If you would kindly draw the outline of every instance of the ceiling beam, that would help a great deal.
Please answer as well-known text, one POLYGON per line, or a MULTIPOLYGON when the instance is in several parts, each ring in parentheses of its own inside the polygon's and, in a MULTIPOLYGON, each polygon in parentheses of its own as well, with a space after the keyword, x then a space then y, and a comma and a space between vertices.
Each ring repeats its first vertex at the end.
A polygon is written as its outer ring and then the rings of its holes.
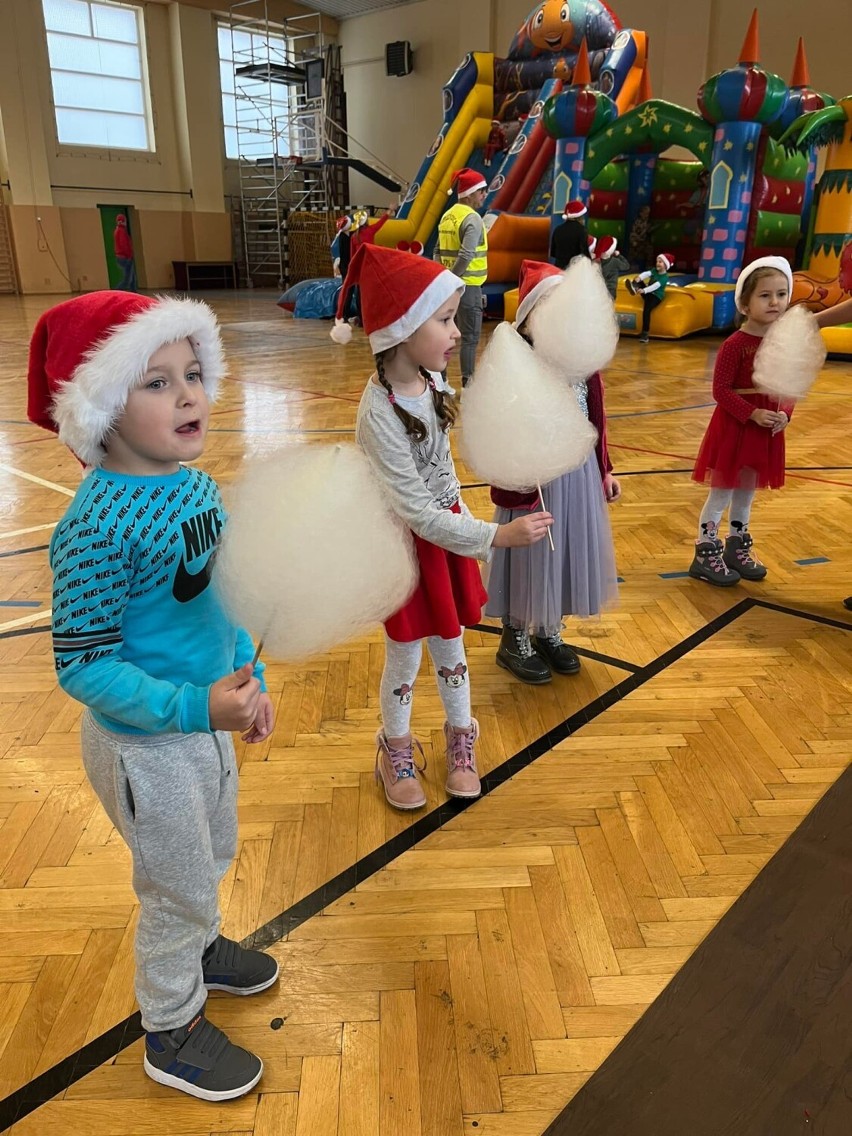
MULTIPOLYGON (((268 9, 270 22, 281 22, 287 19, 315 14, 309 4, 302 4, 294 0, 269 0, 268 9)), ((228 18, 230 4, 225 0, 178 0, 187 6, 206 10, 228 18)), ((323 35, 336 37, 339 30, 339 22, 331 17, 321 15, 323 35)), ((175 0, 148 0, 148 2, 167 5, 175 0)), ((262 11, 262 6, 259 2, 256 7, 258 13, 262 11)), ((247 9, 247 14, 254 14, 251 9, 247 9)))

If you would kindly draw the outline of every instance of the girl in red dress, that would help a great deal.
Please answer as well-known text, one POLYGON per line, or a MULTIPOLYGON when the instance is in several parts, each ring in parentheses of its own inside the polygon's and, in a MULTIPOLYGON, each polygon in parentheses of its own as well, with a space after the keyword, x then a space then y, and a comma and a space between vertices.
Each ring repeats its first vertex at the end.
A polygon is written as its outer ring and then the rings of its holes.
POLYGON ((399 810, 421 808, 427 800, 417 775, 426 762, 415 763, 414 750, 424 753, 410 731, 413 692, 426 639, 446 717, 444 728, 447 764, 446 792, 455 797, 472 798, 481 792, 474 747, 480 729, 471 712, 468 672, 462 635, 464 625, 478 622, 486 597, 476 560, 488 561, 493 547, 530 544, 544 537, 553 517, 539 511, 502 526, 474 518, 463 504, 447 435, 457 413, 440 377, 460 336, 454 320, 464 282, 435 262, 412 254, 368 244, 357 251, 341 291, 333 339, 344 343, 352 334, 342 317, 349 288, 357 284, 361 290, 364 329, 375 357, 375 371, 368 382, 358 410, 356 436, 395 511, 412 532, 420 570, 419 585, 408 603, 386 622, 386 660, 379 693, 383 726, 377 736, 376 780, 381 779, 388 802, 399 810))
POLYGON ((792 413, 792 405, 755 389, 752 378, 755 356, 768 329, 787 309, 792 288, 792 274, 787 260, 771 255, 754 261, 741 271, 736 285, 735 303, 743 319, 741 328, 725 341, 716 358, 712 394, 717 404, 698 454, 692 478, 699 482, 710 481, 711 490, 699 520, 699 532, 689 576, 723 587, 734 585, 742 579, 763 580, 767 570, 752 554, 753 539, 748 528, 752 502, 757 488, 781 488, 785 478, 785 449, 784 432, 792 413), (718 531, 724 510, 728 508, 730 531, 723 546, 718 531))

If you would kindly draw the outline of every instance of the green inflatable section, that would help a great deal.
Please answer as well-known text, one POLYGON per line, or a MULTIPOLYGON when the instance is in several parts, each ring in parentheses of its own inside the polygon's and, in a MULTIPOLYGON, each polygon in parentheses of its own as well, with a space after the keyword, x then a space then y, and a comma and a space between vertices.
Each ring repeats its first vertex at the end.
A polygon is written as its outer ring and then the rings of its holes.
POLYGON ((600 172, 617 156, 633 152, 640 148, 650 148, 659 153, 674 145, 680 145, 689 150, 706 166, 712 154, 713 129, 699 114, 663 100, 653 99, 626 113, 609 126, 588 139, 584 175, 590 182, 594 182, 600 172))

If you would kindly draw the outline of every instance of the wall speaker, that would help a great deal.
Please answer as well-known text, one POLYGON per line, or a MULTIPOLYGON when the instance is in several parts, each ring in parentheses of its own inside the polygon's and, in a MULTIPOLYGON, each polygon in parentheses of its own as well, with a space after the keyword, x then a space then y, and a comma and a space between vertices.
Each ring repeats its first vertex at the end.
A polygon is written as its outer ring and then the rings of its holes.
POLYGON ((410 74, 413 69, 413 56, 410 41, 398 41, 386 44, 386 72, 387 76, 401 77, 410 74))

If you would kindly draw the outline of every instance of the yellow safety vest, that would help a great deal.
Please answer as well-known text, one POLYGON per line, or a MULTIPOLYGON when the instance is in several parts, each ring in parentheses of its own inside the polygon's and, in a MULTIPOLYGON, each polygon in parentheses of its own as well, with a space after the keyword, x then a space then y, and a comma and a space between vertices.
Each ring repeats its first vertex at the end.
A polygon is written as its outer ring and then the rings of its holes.
MULTIPOLYGON (((457 259, 461 246, 459 231, 461 224, 467 216, 476 212, 469 205, 459 202, 447 211, 440 220, 438 241, 440 262, 447 268, 451 270, 457 259)), ((471 260, 461 278, 466 285, 480 286, 485 284, 488 272, 487 256, 488 248, 487 234, 483 225, 481 239, 473 259, 471 260)))

